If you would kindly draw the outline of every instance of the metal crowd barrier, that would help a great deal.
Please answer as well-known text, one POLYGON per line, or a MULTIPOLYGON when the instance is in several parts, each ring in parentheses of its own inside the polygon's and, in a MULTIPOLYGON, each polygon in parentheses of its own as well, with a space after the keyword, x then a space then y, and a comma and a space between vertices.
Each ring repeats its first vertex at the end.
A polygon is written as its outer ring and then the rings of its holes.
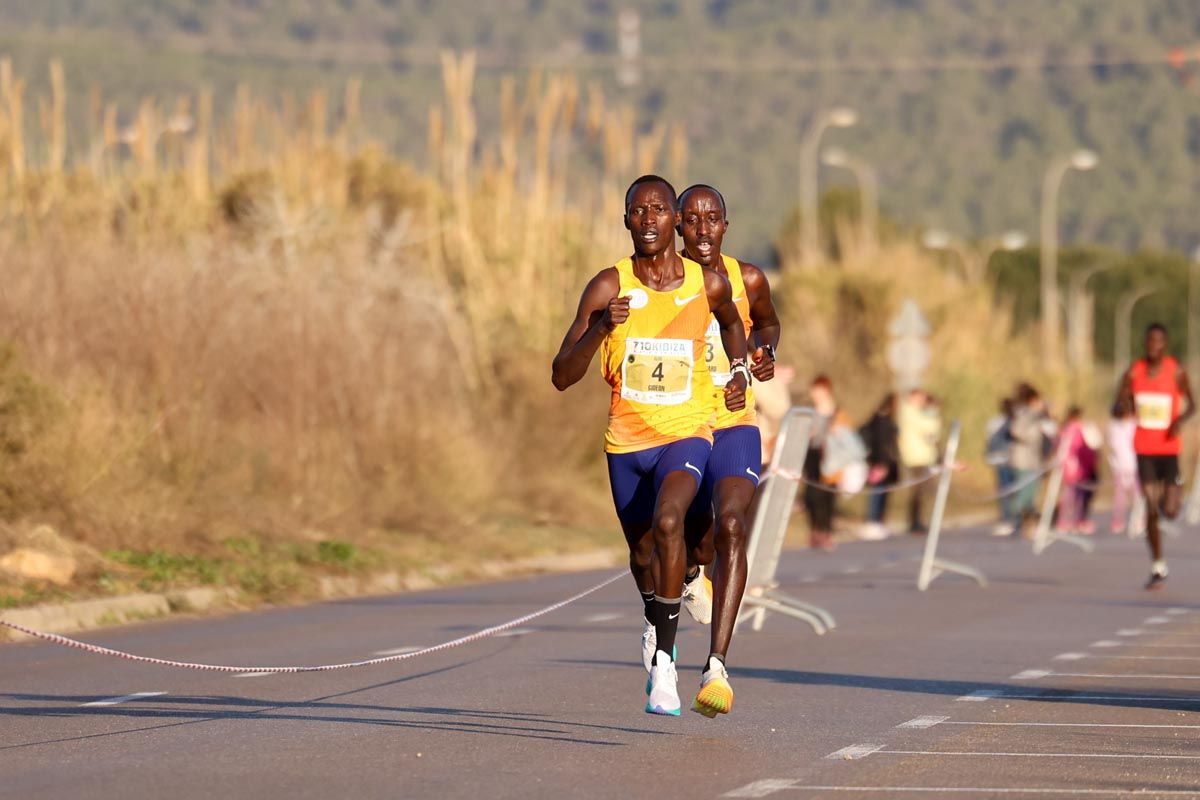
POLYGON ((925 591, 933 580, 945 573, 959 574, 973 579, 982 587, 987 587, 987 580, 982 572, 970 566, 938 558, 937 551, 947 501, 955 467, 955 461, 961 434, 961 424, 956 420, 952 425, 947 441, 937 487, 937 492, 925 544, 924 552, 917 580, 917 586, 920 591, 925 591))
POLYGON ((812 428, 812 410, 793 406, 783 420, 769 469, 764 479, 748 542, 748 581, 738 621, 750 620, 752 630, 762 630, 767 612, 779 613, 806 622, 818 634, 823 634, 837 626, 834 619, 826 610, 778 591, 776 576, 780 556, 799 487, 798 481, 788 478, 784 474, 801 474, 808 449, 812 428))

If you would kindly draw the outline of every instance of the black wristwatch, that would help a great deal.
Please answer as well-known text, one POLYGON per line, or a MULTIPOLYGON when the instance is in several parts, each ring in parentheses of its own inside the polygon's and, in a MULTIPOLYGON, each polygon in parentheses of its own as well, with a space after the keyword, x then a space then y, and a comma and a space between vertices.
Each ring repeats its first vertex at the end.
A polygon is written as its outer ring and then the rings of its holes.
POLYGON ((776 354, 775 347, 769 344, 764 344, 762 348, 766 355, 772 362, 776 362, 776 354))

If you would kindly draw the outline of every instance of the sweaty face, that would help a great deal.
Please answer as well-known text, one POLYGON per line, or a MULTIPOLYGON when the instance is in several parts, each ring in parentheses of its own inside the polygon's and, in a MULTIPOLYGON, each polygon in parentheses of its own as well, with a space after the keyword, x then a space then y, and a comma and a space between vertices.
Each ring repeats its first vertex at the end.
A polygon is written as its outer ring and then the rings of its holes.
POLYGON ((646 256, 657 255, 674 247, 674 228, 678 219, 670 192, 664 185, 656 182, 641 184, 635 187, 625 218, 625 226, 630 232, 636 254, 646 256))
POLYGON ((1149 360, 1156 361, 1160 360, 1166 352, 1167 342, 1167 338, 1164 332, 1155 328, 1147 333, 1145 341, 1145 348, 1146 356, 1149 360))
POLYGON ((690 258, 707 267, 713 267, 720 255, 723 236, 729 226, 718 196, 713 192, 702 188, 688 192, 681 212, 682 220, 680 228, 686 252, 690 258))

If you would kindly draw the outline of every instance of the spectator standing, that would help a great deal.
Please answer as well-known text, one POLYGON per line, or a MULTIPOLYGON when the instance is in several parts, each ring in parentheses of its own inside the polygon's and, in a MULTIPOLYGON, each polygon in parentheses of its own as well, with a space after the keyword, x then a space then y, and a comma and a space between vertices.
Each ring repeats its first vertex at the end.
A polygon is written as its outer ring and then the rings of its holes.
POLYGON ((897 396, 890 392, 884 398, 871 418, 859 431, 867 453, 868 475, 867 484, 871 491, 868 497, 867 520, 860 535, 863 539, 874 540, 885 539, 889 534, 885 523, 889 491, 898 482, 900 469, 899 430, 896 418, 897 412, 897 396))
POLYGON ((1012 441, 1011 430, 1014 402, 1012 398, 1003 398, 1000 403, 999 414, 991 418, 986 425, 987 442, 986 447, 986 463, 994 469, 1001 522, 993 529, 993 535, 1007 535, 1011 530, 1010 526, 1012 498, 1010 491, 1014 481, 1014 473, 1011 463, 1011 449, 1012 441))
POLYGON ((1059 446, 1063 459, 1063 484, 1058 507, 1058 529, 1067 532, 1090 534, 1094 529, 1087 522, 1086 516, 1091 484, 1096 474, 1096 452, 1085 433, 1082 409, 1074 405, 1069 409, 1060 432, 1059 446))
POLYGON ((1106 432, 1108 451, 1108 462, 1113 482, 1113 495, 1110 531, 1114 534, 1125 533, 1131 505, 1139 495, 1137 476, 1137 460, 1134 444, 1137 421, 1132 407, 1127 398, 1121 397, 1114 404, 1106 432))
POLYGON ((924 534, 927 530, 923 515, 923 507, 930 489, 930 478, 938 459, 938 445, 942 426, 937 407, 928 393, 921 389, 912 389, 901 403, 898 412, 898 440, 900 460, 907 480, 920 481, 913 487, 909 502, 909 533, 924 534))
POLYGON ((842 429, 848 428, 848 418, 838 407, 833 391, 832 381, 825 375, 819 375, 810 385, 810 398, 814 411, 813 424, 809 447, 804 466, 805 487, 804 501, 810 522, 810 543, 813 548, 829 551, 833 549, 833 520, 838 489, 838 475, 826 473, 825 464, 834 447, 833 443, 842 429))
POLYGON ((1034 517, 1034 503, 1039 482, 1038 475, 1050 450, 1049 443, 1053 441, 1055 426, 1046 411, 1045 403, 1036 389, 1028 384, 1022 384, 1018 389, 1010 430, 1012 441, 1010 456, 1013 473, 1015 494, 1010 509, 1011 535, 1020 535, 1026 520, 1034 517))

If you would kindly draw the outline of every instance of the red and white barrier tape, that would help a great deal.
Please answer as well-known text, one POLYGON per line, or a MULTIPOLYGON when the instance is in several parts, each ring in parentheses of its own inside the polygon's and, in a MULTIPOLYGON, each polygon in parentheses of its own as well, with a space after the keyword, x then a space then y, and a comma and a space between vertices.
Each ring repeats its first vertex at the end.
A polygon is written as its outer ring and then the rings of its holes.
POLYGON ((924 476, 882 486, 868 486, 856 492, 845 491, 836 486, 816 482, 806 478, 803 474, 784 469, 779 469, 768 471, 767 476, 776 476, 799 483, 804 486, 844 496, 872 495, 893 493, 926 483, 940 476, 944 469, 941 465, 937 465, 930 468, 930 472, 924 476))
POLYGON ((628 574, 625 569, 585 590, 566 599, 531 613, 498 625, 481 630, 466 636, 412 652, 360 661, 337 664, 310 666, 229 666, 176 661, 133 654, 83 642, 60 635, 36 630, 1 620, 0 625, 39 639, 67 647, 75 648, 90 653, 163 666, 206 671, 230 673, 254 672, 259 673, 289 673, 322 672, 370 666, 406 660, 475 642, 516 627, 564 607, 613 583, 628 574))

